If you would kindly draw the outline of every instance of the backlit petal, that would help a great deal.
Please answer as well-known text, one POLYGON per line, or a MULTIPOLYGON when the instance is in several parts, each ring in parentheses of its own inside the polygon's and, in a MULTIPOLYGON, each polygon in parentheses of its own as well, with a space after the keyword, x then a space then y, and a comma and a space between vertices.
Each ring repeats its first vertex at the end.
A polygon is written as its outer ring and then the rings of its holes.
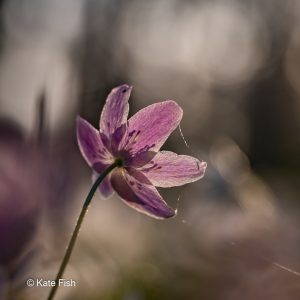
POLYGON ((110 93, 107 98, 101 114, 100 121, 100 131, 104 133, 109 138, 115 131, 118 128, 127 121, 128 114, 129 110, 129 106, 128 102, 132 88, 127 85, 121 85, 121 86, 114 88, 110 93))
POLYGON ((163 187, 167 187, 178 186, 186 184, 198 180, 203 177, 205 172, 206 166, 206 162, 201 162, 197 159, 193 157, 184 155, 178 155, 175 153, 168 151, 162 151, 158 152, 151 162, 146 165, 140 170, 150 181, 154 186, 163 187))
POLYGON ((136 113, 136 114, 128 120, 128 145, 125 147, 133 153, 141 152, 150 150, 153 151, 158 151, 169 136, 179 124, 181 120, 183 112, 179 105, 175 102, 171 100, 167 101, 156 103, 145 108, 136 113))
POLYGON ((125 170, 117 170, 112 173, 111 178, 111 182, 112 186, 117 193, 126 204, 140 212, 155 218, 162 219, 168 218, 174 216, 176 213, 172 208, 167 205, 158 192, 154 186, 150 185, 145 185, 141 183, 134 178, 127 174, 125 170))
POLYGON ((123 150, 125 143, 126 145, 127 137, 127 123, 125 123, 115 130, 115 131, 112 135, 108 137, 107 135, 102 132, 100 132, 100 136, 104 145, 109 151, 111 153, 115 156, 119 153, 122 148, 123 150))
MULTIPOLYGON (((108 174, 100 184, 98 188, 102 197, 105 199, 111 197, 114 193, 114 191, 111 185, 111 174, 108 174)), ((100 175, 98 173, 94 172, 93 175, 93 182, 95 182, 100 175)))
POLYGON ((110 155, 106 148, 103 144, 98 131, 94 127, 81 117, 77 117, 77 139, 80 151, 82 155, 85 159, 88 165, 92 167, 95 163, 100 162, 105 163, 109 161, 110 155))
POLYGON ((153 185, 151 181, 140 171, 137 169, 129 167, 126 167, 126 171, 128 172, 130 176, 135 178, 139 183, 142 183, 148 185, 153 185))
POLYGON ((131 167, 138 168, 142 167, 151 161, 157 153, 158 152, 148 151, 143 151, 145 152, 140 152, 135 155, 131 156, 127 159, 125 161, 125 165, 131 167))

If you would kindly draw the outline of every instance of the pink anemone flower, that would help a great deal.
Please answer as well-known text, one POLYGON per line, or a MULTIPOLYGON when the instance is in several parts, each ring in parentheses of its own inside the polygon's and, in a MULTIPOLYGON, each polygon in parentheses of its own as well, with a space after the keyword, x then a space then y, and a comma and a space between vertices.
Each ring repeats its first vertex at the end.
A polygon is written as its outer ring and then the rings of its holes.
POLYGON ((128 119, 129 106, 128 102, 132 88, 127 85, 122 85, 113 89, 108 96, 100 117, 99 131, 81 117, 77 117, 77 138, 81 153, 88 164, 93 170, 95 178, 116 161, 118 165, 103 181, 98 188, 104 197, 109 197, 115 191, 122 200, 131 207, 152 217, 163 219, 171 217, 176 214, 175 210, 169 207, 155 187, 167 187, 180 186, 201 179, 204 175, 207 163, 190 156, 181 155, 168 151, 159 151, 166 140, 179 124, 182 118, 183 112, 180 106, 175 102, 170 100, 157 103, 147 106, 128 119))

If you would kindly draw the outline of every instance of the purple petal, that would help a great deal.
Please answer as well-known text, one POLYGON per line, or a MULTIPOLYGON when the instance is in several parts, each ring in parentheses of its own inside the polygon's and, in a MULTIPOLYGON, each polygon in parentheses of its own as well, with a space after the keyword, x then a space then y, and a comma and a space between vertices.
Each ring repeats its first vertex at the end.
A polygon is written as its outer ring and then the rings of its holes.
POLYGON ((206 162, 201 162, 197 159, 193 157, 184 155, 178 155, 175 153, 168 151, 162 151, 157 153, 157 154, 150 163, 145 166, 140 170, 151 182, 154 186, 163 187, 167 187, 178 186, 186 184, 198 180, 203 177, 205 172, 206 166, 206 162))
POLYGON ((115 156, 118 155, 120 149, 121 151, 122 147, 123 149, 127 139, 126 133, 127 135, 127 124, 125 123, 115 130, 115 132, 109 137, 105 134, 101 132, 100 131, 100 136, 102 141, 105 146, 109 151, 111 153, 115 156))
POLYGON ((112 196, 114 193, 114 191, 111 184, 111 179, 109 174, 102 182, 99 186, 99 190, 101 194, 104 198, 108 198, 112 196))
POLYGON ((107 148, 105 149, 108 149, 110 153, 112 153, 111 148, 111 142, 110 138, 105 135, 104 133, 100 132, 99 135, 100 133, 100 137, 104 146, 107 148))
MULTIPOLYGON (((99 190, 103 198, 107 198, 113 195, 114 191, 112 187, 110 182, 111 174, 108 174, 99 185, 99 190)), ((92 178, 94 183, 95 182, 103 171, 108 167, 108 165, 104 165, 100 163, 97 163, 93 165, 94 172, 92 178)))
MULTIPOLYGON (((98 189, 99 189, 101 195, 104 199, 108 198, 114 194, 114 191, 111 185, 111 174, 108 174, 100 184, 98 189)), ((93 172, 93 174, 92 179, 94 183, 100 175, 100 174, 104 169, 99 173, 97 172, 93 172)))
POLYGON ((131 156, 125 161, 125 165, 128 166, 136 168, 138 168, 142 167, 148 163, 154 158, 157 153, 158 152, 149 151, 145 151, 135 154, 137 155, 131 156))
POLYGON ((128 172, 130 176, 134 177, 138 182, 148 185, 153 185, 149 179, 141 172, 138 170, 134 168, 128 167, 126 167, 126 171, 128 172))
POLYGON ((110 146, 111 150, 114 155, 118 155, 119 151, 119 150, 123 149, 127 139, 127 123, 125 123, 115 130, 115 131, 112 135, 110 141, 110 146))
POLYGON ((94 127, 81 117, 77 117, 77 139, 80 151, 82 155, 88 164, 91 168, 95 163, 100 162, 105 163, 110 161, 110 155, 106 148, 103 144, 98 131, 94 127))
POLYGON ((151 185, 145 185, 141 183, 132 177, 123 170, 117 170, 112 173, 111 180, 112 186, 121 198, 126 204, 142 213, 143 213, 152 217, 162 219, 171 217, 176 214, 174 210, 168 206, 159 194, 155 187, 151 185))
POLYGON ((109 167, 109 164, 106 164, 101 162, 97 162, 92 165, 92 169, 97 173, 99 174, 103 172, 105 169, 109 167))
POLYGON ((128 120, 128 145, 125 147, 133 153, 148 151, 158 151, 168 137, 179 124, 181 120, 183 112, 179 105, 175 102, 170 100, 151 105, 141 110, 128 120))
POLYGON ((110 93, 107 98, 101 114, 100 121, 100 131, 104 133, 109 138, 115 131, 118 128, 123 124, 126 123, 128 115, 129 109, 128 99, 129 99, 132 87, 125 85, 121 85, 121 86, 114 88, 110 93))

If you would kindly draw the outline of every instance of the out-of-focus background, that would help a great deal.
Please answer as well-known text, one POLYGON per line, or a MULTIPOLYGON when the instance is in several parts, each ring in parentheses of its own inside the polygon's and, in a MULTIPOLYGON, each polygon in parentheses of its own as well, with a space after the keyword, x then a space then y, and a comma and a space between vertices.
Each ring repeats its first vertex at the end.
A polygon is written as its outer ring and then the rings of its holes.
POLYGON ((7 0, 0 3, 0 299, 44 300, 50 289, 26 287, 26 278, 54 279, 83 201, 91 185, 91 172, 79 153, 75 137, 75 117, 78 113, 97 127, 100 113, 107 94, 115 86, 125 83, 135 86, 130 101, 130 115, 143 107, 161 100, 175 99, 185 111, 181 126, 186 145, 178 128, 163 147, 176 152, 195 156, 209 163, 206 174, 201 181, 181 187, 161 190, 167 202, 179 211, 177 217, 166 221, 156 221, 125 206, 116 196, 104 202, 98 194, 93 200, 65 276, 76 281, 76 288, 59 288, 57 299, 114 300, 186 300, 249 300, 256 299, 291 300, 300 299, 300 147, 300 6, 297 0, 234 1, 121 0, 7 0))

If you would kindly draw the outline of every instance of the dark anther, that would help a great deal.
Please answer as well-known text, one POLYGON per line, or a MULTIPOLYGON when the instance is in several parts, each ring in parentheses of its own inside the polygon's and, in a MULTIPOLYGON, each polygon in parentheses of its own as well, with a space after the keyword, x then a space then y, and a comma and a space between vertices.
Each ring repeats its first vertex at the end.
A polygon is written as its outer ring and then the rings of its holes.
POLYGON ((134 130, 129 133, 129 137, 131 137, 135 132, 135 130, 134 130))

